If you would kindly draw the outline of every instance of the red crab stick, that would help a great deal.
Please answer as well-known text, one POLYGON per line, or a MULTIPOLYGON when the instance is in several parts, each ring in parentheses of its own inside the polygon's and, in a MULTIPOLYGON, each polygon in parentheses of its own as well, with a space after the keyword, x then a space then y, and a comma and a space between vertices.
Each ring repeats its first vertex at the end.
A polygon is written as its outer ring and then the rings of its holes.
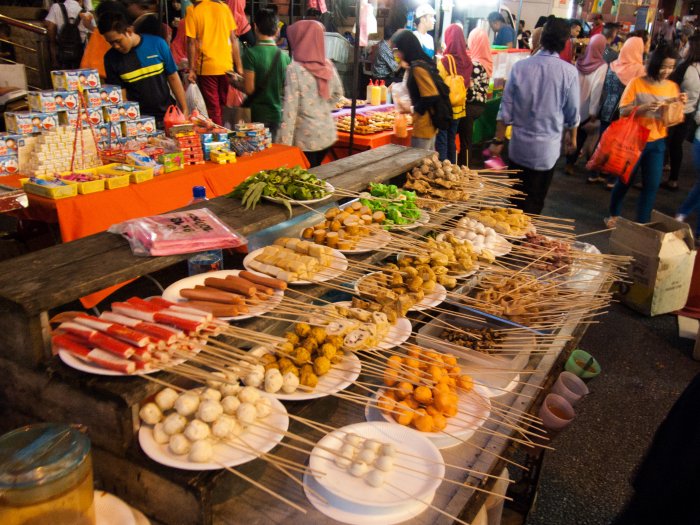
POLYGON ((178 329, 153 323, 148 323, 144 321, 109 311, 101 313, 100 318, 109 321, 121 324, 129 327, 133 329, 146 334, 156 340, 161 341, 168 345, 172 344, 179 338, 184 337, 184 333, 178 329))
POLYGON ((122 359, 115 356, 98 348, 92 349, 84 345, 80 339, 71 336, 67 334, 53 336, 52 341, 54 348, 64 350, 72 354, 109 370, 126 374, 132 374, 136 369, 136 363, 126 359, 122 359))
POLYGON ((152 311, 150 308, 145 308, 141 306, 130 303, 119 302, 112 304, 112 310, 120 314, 150 322, 156 322, 176 327, 187 332, 198 332, 204 327, 202 323, 174 316, 152 311))
POLYGON ((72 322, 63 322, 58 328, 72 334, 94 346, 118 356, 124 359, 128 359, 135 354, 135 349, 131 346, 107 335, 101 333, 95 330, 80 324, 72 322))
POLYGON ((85 314, 76 316, 75 321, 80 324, 84 325, 136 346, 139 347, 145 347, 151 344, 150 338, 146 335, 123 325, 105 321, 96 317, 85 314))

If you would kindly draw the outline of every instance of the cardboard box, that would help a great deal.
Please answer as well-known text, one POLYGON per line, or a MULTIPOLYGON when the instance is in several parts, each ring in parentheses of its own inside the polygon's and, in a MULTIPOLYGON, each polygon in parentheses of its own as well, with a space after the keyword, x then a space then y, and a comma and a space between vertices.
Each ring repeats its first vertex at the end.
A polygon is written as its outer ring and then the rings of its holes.
POLYGON ((95 69, 78 69, 74 70, 56 70, 51 72, 52 83, 55 90, 78 91, 80 85, 84 89, 100 88, 100 80, 98 71, 95 69))
POLYGON ((21 111, 17 112, 5 112, 5 122, 7 131, 23 135, 33 133, 54 129, 59 125, 59 121, 57 113, 32 112, 28 111, 21 111))
POLYGON ((18 144, 22 136, 16 134, 4 133, 0 133, 0 156, 17 156, 18 152, 18 144))
POLYGON ((131 137, 142 136, 156 131, 155 117, 141 117, 143 118, 123 122, 123 137, 131 137))
POLYGON ((0 156, 0 175, 16 175, 19 171, 19 162, 17 156, 13 155, 6 156, 0 156))
POLYGON ((124 102, 115 106, 108 106, 103 108, 104 114, 105 122, 117 122, 129 120, 135 120, 140 118, 140 108, 138 102, 124 102))
POLYGON ((105 106, 114 106, 122 103, 122 92, 120 86, 106 84, 100 87, 86 90, 87 101, 88 107, 95 108, 105 106))
POLYGON ((682 309, 687 300, 696 254, 693 235, 690 226, 653 210, 651 223, 645 224, 638 224, 620 217, 610 239, 610 254, 628 255, 634 258, 628 269, 630 284, 624 283, 621 288, 622 301, 633 309, 650 316, 660 315, 682 309))
POLYGON ((31 110, 38 112, 52 112, 64 110, 75 110, 78 106, 78 101, 79 93, 62 90, 44 90, 42 91, 30 91, 28 94, 28 103, 31 110))

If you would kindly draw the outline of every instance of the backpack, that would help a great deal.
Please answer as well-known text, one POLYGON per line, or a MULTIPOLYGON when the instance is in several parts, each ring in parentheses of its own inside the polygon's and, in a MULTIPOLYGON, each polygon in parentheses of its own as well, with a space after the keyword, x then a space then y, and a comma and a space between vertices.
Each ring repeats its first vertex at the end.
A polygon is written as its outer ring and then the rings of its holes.
POLYGON ((467 95, 464 79, 462 75, 457 74, 456 65, 453 55, 446 54, 445 56, 448 60, 448 66, 447 76, 444 81, 449 90, 449 96, 452 107, 452 111, 455 116, 463 112, 465 107, 467 95))
POLYGON ((63 17, 64 23, 57 36, 57 58, 60 64, 72 64, 77 66, 80 62, 83 54, 84 48, 78 27, 81 18, 77 15, 73 21, 70 20, 64 3, 59 4, 63 17))
MULTIPOLYGON (((448 130, 452 124, 453 116, 452 102, 450 96, 450 90, 438 73, 436 72, 431 72, 431 76, 439 94, 439 100, 430 108, 431 120, 434 126, 439 130, 448 130)), ((461 87, 464 87, 463 82, 461 87)))

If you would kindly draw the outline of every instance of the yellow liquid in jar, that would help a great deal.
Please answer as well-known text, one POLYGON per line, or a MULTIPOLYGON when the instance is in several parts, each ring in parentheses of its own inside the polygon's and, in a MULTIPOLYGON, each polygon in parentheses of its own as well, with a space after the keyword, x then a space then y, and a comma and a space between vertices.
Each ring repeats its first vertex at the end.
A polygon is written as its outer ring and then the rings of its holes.
POLYGON ((21 506, 13 506, 7 502, 6 498, 0 497, 0 524, 5 525, 95 525, 95 516, 93 499, 94 495, 92 469, 90 465, 84 478, 78 485, 63 493, 38 503, 21 506))

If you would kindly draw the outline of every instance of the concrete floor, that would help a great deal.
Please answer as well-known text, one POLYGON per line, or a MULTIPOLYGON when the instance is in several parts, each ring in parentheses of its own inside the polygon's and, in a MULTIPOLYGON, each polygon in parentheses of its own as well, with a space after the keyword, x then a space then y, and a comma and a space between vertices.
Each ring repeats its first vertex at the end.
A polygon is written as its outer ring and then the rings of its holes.
MULTIPOLYGON (((616 304, 599 324, 591 326, 579 346, 594 355, 601 364, 602 374, 588 384, 591 394, 576 406, 576 420, 551 443, 557 450, 546 453, 537 498, 527 520, 527 525, 601 525, 609 523, 620 510, 631 493, 630 479, 652 438, 656 429, 685 387, 700 370, 700 363, 690 358, 694 341, 678 338, 676 316, 666 315, 650 318, 639 315, 623 305, 616 304)), ((557 170, 543 214, 553 216, 575 218, 578 234, 604 228, 602 219, 607 213, 610 194, 602 185, 586 184, 584 168, 579 167, 577 176, 568 176, 557 170)), ((660 188, 655 209, 673 216, 695 180, 695 174, 690 161, 690 144, 686 144, 686 156, 680 182, 681 188, 674 193, 660 188)), ((627 196, 623 216, 633 219, 638 190, 631 189, 627 196)), ((585 239, 607 252, 608 233, 585 239)))

